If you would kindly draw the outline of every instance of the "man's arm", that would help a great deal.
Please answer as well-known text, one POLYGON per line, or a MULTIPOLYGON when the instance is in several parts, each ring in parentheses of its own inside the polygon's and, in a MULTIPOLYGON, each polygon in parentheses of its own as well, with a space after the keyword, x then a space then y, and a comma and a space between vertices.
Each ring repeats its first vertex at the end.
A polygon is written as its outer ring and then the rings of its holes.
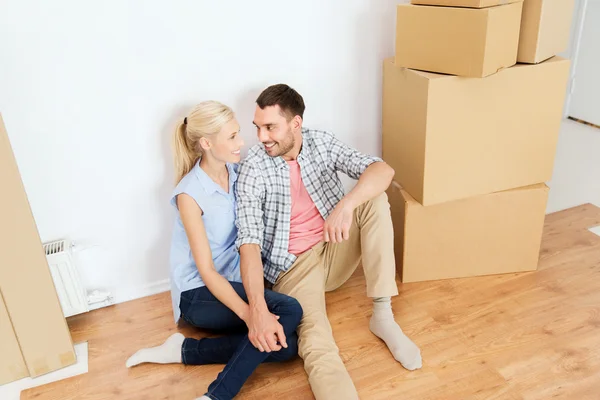
POLYGON ((356 185, 342 200, 347 203, 349 207, 353 209, 386 191, 392 181, 395 171, 386 163, 382 161, 378 161, 369 165, 361 175, 356 185))
POLYGON ((345 173, 350 177, 358 180, 356 185, 336 206, 325 222, 324 229, 324 240, 337 243, 348 239, 354 209, 365 202, 374 198, 384 192, 390 185, 395 172, 389 165, 378 158, 366 155, 346 145, 334 137, 331 144, 330 155, 334 162, 335 168, 345 173))
POLYGON ((242 280, 249 302, 249 311, 246 320, 249 331, 249 338, 252 344, 261 351, 278 351, 282 347, 287 347, 286 339, 281 325, 277 321, 278 317, 269 312, 264 296, 263 266, 261 256, 261 248, 264 232, 262 204, 265 188, 263 178, 252 165, 243 162, 240 167, 236 188, 237 210, 236 225, 238 229, 238 236, 236 244, 240 252, 240 264, 242 280), (276 344, 278 339, 281 346, 276 344))
POLYGON ((271 313, 268 309, 264 296, 264 291, 263 270, 261 258, 261 251, 259 246, 254 244, 245 244, 240 248, 242 281, 248 298, 249 304, 248 316, 246 320, 249 331, 249 338, 253 345, 261 351, 279 351, 282 346, 287 348, 286 338, 281 325, 276 321, 280 318, 271 313), (277 344, 278 341, 281 345, 277 344))
POLYGON ((248 299, 249 305, 254 308, 267 308, 264 296, 263 268, 261 258, 261 250, 259 246, 255 244, 245 244, 240 248, 241 266, 241 275, 248 299))

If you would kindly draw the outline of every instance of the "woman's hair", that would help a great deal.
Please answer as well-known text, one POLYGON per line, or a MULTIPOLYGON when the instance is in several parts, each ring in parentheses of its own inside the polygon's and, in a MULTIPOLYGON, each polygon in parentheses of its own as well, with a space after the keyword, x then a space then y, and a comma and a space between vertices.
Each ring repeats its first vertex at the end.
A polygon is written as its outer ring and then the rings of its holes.
POLYGON ((205 101, 195 106, 189 115, 181 122, 177 126, 174 133, 172 143, 176 177, 176 184, 191 170, 202 155, 202 149, 199 142, 202 137, 208 137, 219 133, 225 124, 235 117, 231 108, 217 101, 205 101))

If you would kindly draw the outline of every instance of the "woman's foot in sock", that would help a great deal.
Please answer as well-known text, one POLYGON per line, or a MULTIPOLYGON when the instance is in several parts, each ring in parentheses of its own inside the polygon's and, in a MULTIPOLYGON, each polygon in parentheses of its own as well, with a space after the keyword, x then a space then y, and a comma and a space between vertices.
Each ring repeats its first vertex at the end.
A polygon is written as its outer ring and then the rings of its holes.
POLYGON ((138 351, 134 354, 126 361, 126 365, 128 368, 143 363, 159 363, 163 364, 174 363, 182 363, 181 355, 183 342, 185 338, 181 333, 175 333, 168 338, 162 345, 150 348, 145 348, 138 351))
POLYGON ((422 360, 419 348, 406 336, 394 319, 391 307, 391 301, 374 301, 374 307, 373 314, 370 321, 370 329, 374 334, 385 342, 395 359, 401 363, 407 370, 415 370, 422 367, 422 360))

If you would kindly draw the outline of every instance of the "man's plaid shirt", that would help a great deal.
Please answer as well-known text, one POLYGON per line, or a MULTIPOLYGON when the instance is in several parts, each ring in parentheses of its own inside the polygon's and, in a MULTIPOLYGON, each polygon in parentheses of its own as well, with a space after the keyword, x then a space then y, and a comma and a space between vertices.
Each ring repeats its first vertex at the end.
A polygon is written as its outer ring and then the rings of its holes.
MULTIPOLYGON (((264 275, 267 280, 274 284, 280 273, 289 269, 297 258, 288 252, 290 230, 291 204, 289 166, 282 157, 270 157, 260 144, 251 148, 247 157, 241 162, 236 185, 237 211, 236 225, 238 230, 236 245, 237 249, 245 244, 257 244, 261 247, 264 275)), ((303 141, 302 148, 297 160, 300 166, 302 180, 310 196, 322 216, 325 220, 344 195, 343 186, 337 174, 340 171, 357 180, 369 165, 382 159, 363 154, 338 140, 329 132, 302 128, 303 141)))

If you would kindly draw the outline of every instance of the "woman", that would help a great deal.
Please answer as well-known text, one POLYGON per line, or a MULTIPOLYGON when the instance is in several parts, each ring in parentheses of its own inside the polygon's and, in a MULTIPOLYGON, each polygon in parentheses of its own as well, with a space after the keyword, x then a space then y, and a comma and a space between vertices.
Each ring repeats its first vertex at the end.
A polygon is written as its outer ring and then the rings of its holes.
POLYGON ((145 362, 197 365, 222 363, 227 365, 200 399, 224 400, 233 398, 254 370, 261 362, 284 361, 297 355, 297 336, 295 332, 302 316, 302 310, 296 299, 265 289, 265 298, 270 310, 282 325, 285 338, 278 338, 281 350, 270 353, 260 351, 249 342, 245 321, 249 308, 240 273, 240 257, 235 245, 236 236, 234 187, 236 179, 236 163, 240 162, 240 149, 244 144, 239 134, 239 126, 230 107, 214 101, 208 101, 197 105, 188 117, 176 129, 173 140, 177 182, 171 201, 177 212, 171 247, 171 291, 175 323, 181 318, 199 328, 229 332, 224 337, 199 339, 186 338, 178 332, 171 336, 161 346, 140 350, 126 362, 129 367, 145 362))

